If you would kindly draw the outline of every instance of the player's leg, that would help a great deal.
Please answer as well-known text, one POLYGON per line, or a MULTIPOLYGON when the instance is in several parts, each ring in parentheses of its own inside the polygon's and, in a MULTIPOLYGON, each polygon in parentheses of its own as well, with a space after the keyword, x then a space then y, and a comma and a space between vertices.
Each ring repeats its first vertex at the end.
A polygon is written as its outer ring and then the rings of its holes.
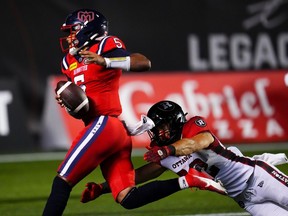
MULTIPOLYGON (((124 208, 131 209, 139 207, 163 198, 168 196, 182 189, 201 185, 203 190, 206 185, 212 185, 210 181, 213 181, 206 176, 201 175, 199 177, 198 173, 190 172, 185 176, 178 178, 161 181, 154 181, 143 185, 139 187, 135 187, 135 174, 131 160, 131 140, 122 138, 117 144, 122 146, 122 150, 117 152, 112 156, 108 158, 101 163, 101 167, 103 175, 108 183, 111 189, 114 199, 121 204, 124 208), (203 180, 203 184, 199 183, 203 180)), ((220 189, 211 186, 206 189, 216 191, 220 189)))
POLYGON ((103 128, 106 125, 105 118, 99 117, 96 121, 92 123, 82 130, 73 142, 65 158, 61 164, 58 169, 58 175, 54 179, 51 191, 45 207, 43 212, 43 216, 50 215, 57 216, 62 214, 65 208, 71 192, 73 186, 76 184, 93 170, 101 162, 96 160, 98 158, 95 152, 96 147, 95 147, 97 139, 100 135, 103 128))
POLYGON ((114 199, 118 202, 124 207, 128 209, 136 208, 159 199, 180 190, 180 187, 178 183, 178 179, 168 180, 161 183, 158 181, 147 184, 138 188, 135 187, 135 172, 131 160, 132 143, 130 138, 127 133, 122 123, 118 124, 115 121, 114 128, 111 128, 111 134, 115 133, 117 140, 116 138, 114 149, 116 149, 115 153, 103 161, 100 166, 104 177, 108 183, 111 189, 114 199))
POLYGON ((251 215, 256 216, 272 215, 275 216, 288 216, 288 213, 286 209, 284 209, 278 205, 272 202, 262 202, 264 203, 254 204, 246 207, 246 211, 250 213, 251 215))
MULTIPOLYGON (((222 194, 226 195, 226 191, 224 187, 218 182, 213 181, 211 176, 208 175, 204 172, 200 172, 191 168, 189 171, 189 176, 190 177, 186 176, 186 179, 191 179, 187 181, 190 187, 196 187, 202 190, 208 190, 222 194)), ((86 183, 86 187, 82 193, 82 195, 81 202, 86 203, 93 200, 102 195, 107 193, 111 193, 110 187, 109 186, 107 182, 106 182, 99 184, 92 182, 86 183)), ((121 191, 121 195, 124 196, 126 195, 125 191, 127 190, 127 192, 132 188, 128 186, 129 188, 124 189, 124 191, 121 191)), ((146 176, 146 180, 152 180, 151 175, 150 177, 146 176)), ((122 197, 118 196, 118 200, 121 200, 125 197, 122 197)), ((141 173, 145 172, 143 168, 142 169, 141 173)), ((137 177, 137 174, 135 173, 135 177, 137 177)), ((152 171, 153 175, 154 177, 154 173, 152 171)), ((149 173, 151 173, 150 170, 149 173)))
POLYGON ((67 204, 72 188, 67 182, 58 176, 56 176, 53 181, 51 192, 47 201, 42 215, 45 216, 49 216, 53 215, 57 216, 61 216, 67 204))
MULTIPOLYGON (((190 172, 185 176, 177 178, 159 181, 153 181, 138 187, 133 188, 126 194, 122 200, 117 199, 123 207, 127 209, 132 209, 137 208, 171 195, 178 191, 192 187, 197 187, 201 186, 201 190, 209 190, 224 194, 225 190, 220 184, 215 182, 207 176, 204 176, 197 171, 195 172, 190 172), (217 185, 217 187, 213 186, 217 185)), ((121 191, 119 195, 121 195, 121 191)))
POLYGON ((253 187, 256 192, 256 196, 253 196, 252 199, 255 203, 267 201, 269 200, 270 201, 276 203, 283 208, 287 210, 288 210, 288 176, 286 175, 274 166, 261 161, 256 163, 258 164, 255 166, 254 177, 255 182, 253 187))
POLYGON ((135 172, 131 161, 129 149, 124 149, 120 152, 119 152, 103 162, 101 165, 102 172, 111 189, 114 199, 122 205, 125 209, 131 209, 139 207, 167 196, 180 190, 177 177, 176 179, 161 181, 155 181, 144 185, 139 187, 135 187, 135 172))
MULTIPOLYGON (((111 190, 113 196, 115 200, 119 193, 126 188, 135 186, 135 172, 131 160, 132 142, 130 138, 125 131, 122 136, 123 137, 118 137, 118 141, 115 142, 115 147, 111 146, 109 147, 118 150, 111 155, 103 161, 102 161, 100 165, 103 176, 107 182, 111 190)), ((121 128, 118 129, 121 130, 121 128)), ((119 136, 119 132, 118 135, 119 136)))

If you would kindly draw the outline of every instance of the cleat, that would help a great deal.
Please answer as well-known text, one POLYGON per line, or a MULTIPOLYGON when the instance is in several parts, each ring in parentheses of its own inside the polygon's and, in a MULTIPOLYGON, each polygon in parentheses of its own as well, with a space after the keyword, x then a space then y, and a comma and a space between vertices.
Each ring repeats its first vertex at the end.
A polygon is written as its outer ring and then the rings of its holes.
POLYGON ((223 195, 227 195, 227 193, 226 189, 222 186, 220 182, 218 182, 214 181, 212 177, 208 174, 205 172, 201 172, 195 169, 191 168, 190 167, 188 174, 185 175, 185 178, 190 188, 192 187, 196 187, 200 189, 201 190, 209 190, 223 195))

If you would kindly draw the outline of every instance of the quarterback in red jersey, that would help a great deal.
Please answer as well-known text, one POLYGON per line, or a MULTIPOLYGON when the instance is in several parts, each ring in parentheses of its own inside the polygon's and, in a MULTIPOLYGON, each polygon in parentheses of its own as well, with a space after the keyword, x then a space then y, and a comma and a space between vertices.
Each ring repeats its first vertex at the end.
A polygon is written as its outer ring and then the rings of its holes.
MULTIPOLYGON (((208 178, 203 182, 204 177, 200 178, 193 178, 197 173, 192 171, 183 177, 161 181, 155 181, 135 188, 135 172, 131 160, 132 141, 126 129, 118 117, 122 111, 118 91, 120 78, 122 71, 148 71, 151 66, 149 59, 139 53, 129 53, 126 49, 124 44, 117 36, 108 36, 108 23, 105 17, 97 11, 89 9, 81 9, 69 14, 61 29, 69 35, 60 39, 62 50, 67 53, 64 57, 62 63, 62 71, 70 81, 78 85, 85 91, 89 101, 89 111, 82 118, 85 126, 75 138, 64 159, 57 170, 58 174, 54 179, 51 192, 44 209, 43 215, 55 216, 62 215, 73 187, 100 165, 103 176, 108 183, 115 201, 121 204, 124 208, 131 209, 139 207, 167 196, 180 190, 191 187, 197 187, 222 193, 224 189, 208 178)), ((60 96, 56 95, 59 104, 63 106, 60 96)))

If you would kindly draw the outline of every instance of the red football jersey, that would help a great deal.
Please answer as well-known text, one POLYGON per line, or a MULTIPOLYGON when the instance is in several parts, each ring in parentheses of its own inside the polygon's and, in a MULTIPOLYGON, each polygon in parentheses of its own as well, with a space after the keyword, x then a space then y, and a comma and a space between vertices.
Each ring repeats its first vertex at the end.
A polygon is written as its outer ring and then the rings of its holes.
MULTIPOLYGON (((89 99, 89 114, 83 119, 86 124, 92 119, 96 116, 102 115, 119 116, 122 111, 118 92, 119 86, 119 80, 122 73, 122 69, 108 69, 104 67, 92 63, 88 64, 86 59, 80 57, 76 58, 68 53, 63 59, 62 64, 62 72, 68 77, 76 84, 82 88, 86 93, 89 99)), ((89 50, 98 54, 98 55, 102 55, 110 51, 117 49, 126 49, 124 43, 118 38, 114 36, 105 36, 99 43, 95 44, 89 48, 89 50)))
POLYGON ((194 116, 185 123, 183 127, 182 134, 182 138, 190 138, 202 132, 206 131, 210 131, 208 126, 204 118, 203 118, 199 116, 194 116))

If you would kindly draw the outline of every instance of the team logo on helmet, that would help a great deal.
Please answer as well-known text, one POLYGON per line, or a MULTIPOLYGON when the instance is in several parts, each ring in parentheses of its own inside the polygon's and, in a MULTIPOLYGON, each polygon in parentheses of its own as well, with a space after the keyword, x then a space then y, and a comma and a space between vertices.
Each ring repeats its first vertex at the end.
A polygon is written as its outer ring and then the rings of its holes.
POLYGON ((94 16, 94 12, 90 11, 79 11, 77 15, 77 18, 83 22, 89 21, 87 22, 93 21, 95 17, 94 16))
POLYGON ((170 103, 168 102, 170 101, 166 101, 161 103, 160 103, 158 107, 160 110, 167 111, 172 110, 174 107, 174 105, 170 103))
POLYGON ((206 126, 206 122, 202 119, 199 119, 195 120, 196 125, 201 127, 205 127, 206 126))

